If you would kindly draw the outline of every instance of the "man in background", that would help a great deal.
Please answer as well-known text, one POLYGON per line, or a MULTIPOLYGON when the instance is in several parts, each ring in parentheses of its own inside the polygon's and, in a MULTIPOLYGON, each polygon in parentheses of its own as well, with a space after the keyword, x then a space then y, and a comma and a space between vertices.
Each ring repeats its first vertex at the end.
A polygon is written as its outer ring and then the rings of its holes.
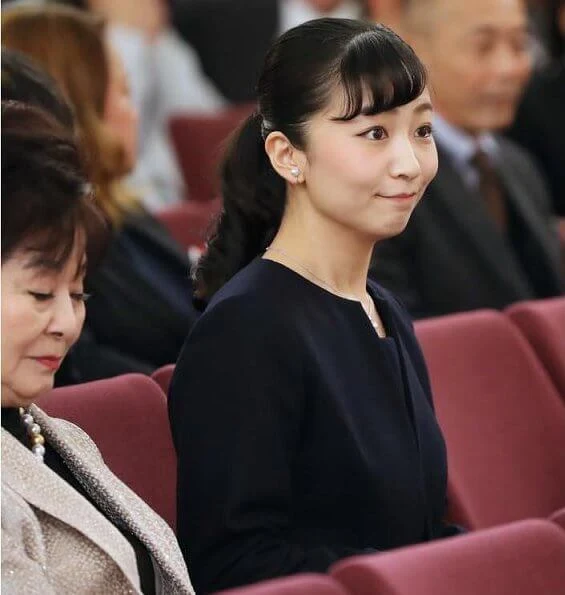
POLYGON ((557 236, 545 182, 528 155, 514 143, 495 134, 512 122, 518 103, 531 72, 531 62, 526 6, 519 0, 405 0, 400 32, 413 46, 428 68, 436 115, 432 126, 439 155, 439 170, 403 234, 378 245, 373 258, 371 273, 382 284, 398 294, 415 318, 481 308, 502 308, 515 301, 560 295, 562 289, 557 236))

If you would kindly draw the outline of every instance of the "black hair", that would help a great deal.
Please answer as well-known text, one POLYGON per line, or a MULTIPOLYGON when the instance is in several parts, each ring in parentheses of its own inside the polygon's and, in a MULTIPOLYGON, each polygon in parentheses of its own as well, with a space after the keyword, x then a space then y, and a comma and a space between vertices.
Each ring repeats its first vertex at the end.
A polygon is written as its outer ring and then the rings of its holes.
POLYGON ((102 258, 108 237, 108 227, 106 221, 95 203, 88 181, 83 172, 83 160, 71 131, 46 112, 34 106, 12 101, 1 101, 1 140, 2 144, 1 171, 1 259, 3 264, 20 249, 30 252, 32 265, 59 270, 66 264, 76 243, 78 233, 85 244, 88 268, 94 266, 102 258))
POLYGON ((565 0, 548 0, 546 9, 547 13, 548 26, 549 30, 548 35, 548 44, 551 57, 555 60, 561 60, 565 51, 565 37, 563 32, 560 27, 559 19, 560 13, 564 8, 565 0))
POLYGON ((21 102, 39 107, 45 110, 70 129, 74 128, 74 116, 70 105, 66 102, 55 81, 48 73, 19 51, 2 47, 1 52, 1 99, 21 102))
POLYGON ((324 18, 310 21, 286 32, 273 45, 267 55, 257 88, 258 107, 233 136, 225 154, 221 168, 223 208, 206 250, 194 271, 196 299, 205 302, 236 273, 264 251, 278 231, 286 204, 286 182, 273 169, 264 148, 264 140, 271 131, 282 131, 296 148, 305 149, 305 123, 328 103, 334 89, 343 88, 345 101, 342 119, 349 120, 362 113, 377 114, 406 104, 420 96, 427 82, 425 68, 409 45, 388 28, 379 24, 345 19, 324 18), (371 102, 369 106, 363 104, 367 99, 371 102))

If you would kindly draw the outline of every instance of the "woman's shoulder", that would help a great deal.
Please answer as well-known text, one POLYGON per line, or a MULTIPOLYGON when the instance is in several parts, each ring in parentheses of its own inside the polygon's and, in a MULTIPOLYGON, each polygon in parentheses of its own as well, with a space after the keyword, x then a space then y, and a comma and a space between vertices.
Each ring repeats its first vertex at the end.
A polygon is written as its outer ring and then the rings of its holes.
POLYGON ((285 306, 292 303, 297 294, 297 286, 287 276, 277 263, 260 258, 256 258, 233 277, 215 294, 205 310, 204 315, 217 311, 236 310, 242 315, 252 315, 255 319, 267 316, 283 317, 293 309, 285 306))
POLYGON ((281 265, 258 258, 240 271, 215 294, 191 330, 188 339, 189 344, 211 336, 220 336, 223 344, 237 343, 242 349, 247 345, 258 345, 275 342, 279 347, 296 340, 296 335, 300 333, 300 313, 303 300, 300 291, 284 273, 276 268, 281 265))

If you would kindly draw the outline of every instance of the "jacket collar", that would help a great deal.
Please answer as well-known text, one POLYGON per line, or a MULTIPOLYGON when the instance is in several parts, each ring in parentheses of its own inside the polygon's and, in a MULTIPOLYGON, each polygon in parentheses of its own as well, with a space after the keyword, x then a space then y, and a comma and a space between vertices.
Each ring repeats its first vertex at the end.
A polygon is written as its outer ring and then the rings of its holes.
POLYGON ((115 526, 107 519, 86 499, 48 467, 37 459, 30 450, 22 444, 6 430, 2 429, 1 435, 2 453, 2 482, 7 485, 33 507, 61 521, 77 531, 100 548, 121 570, 125 578, 136 592, 140 591, 135 555, 131 545, 115 526))

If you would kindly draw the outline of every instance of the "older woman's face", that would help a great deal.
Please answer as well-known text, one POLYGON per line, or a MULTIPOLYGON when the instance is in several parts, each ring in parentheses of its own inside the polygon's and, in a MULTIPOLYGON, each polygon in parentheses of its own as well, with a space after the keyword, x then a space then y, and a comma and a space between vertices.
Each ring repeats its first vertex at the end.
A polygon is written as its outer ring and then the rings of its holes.
POLYGON ((33 265, 33 253, 24 250, 16 251, 2 266, 1 308, 2 388, 2 406, 16 406, 27 407, 44 392, 52 388, 55 373, 69 349, 77 339, 81 331, 85 316, 83 285, 83 272, 84 250, 76 247, 62 270, 53 270, 33 265))

